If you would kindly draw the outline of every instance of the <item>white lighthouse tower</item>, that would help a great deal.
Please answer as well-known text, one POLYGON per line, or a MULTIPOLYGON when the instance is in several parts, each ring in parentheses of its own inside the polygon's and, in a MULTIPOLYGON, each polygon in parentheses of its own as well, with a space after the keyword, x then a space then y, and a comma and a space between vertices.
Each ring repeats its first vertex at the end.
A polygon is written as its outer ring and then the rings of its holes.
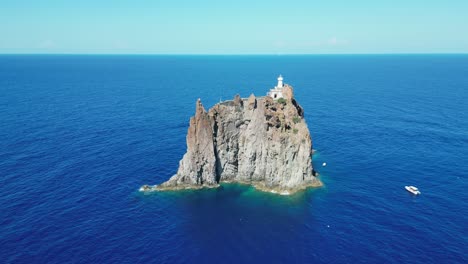
POLYGON ((278 83, 276 84, 278 85, 271 89, 270 90, 267 94, 267 96, 269 96, 276 100, 276 99, 283 98, 283 89, 284 85, 283 83, 283 79, 282 75, 278 75, 280 76, 277 78, 278 83))
POLYGON ((277 79, 278 81, 277 88, 283 88, 283 78, 280 74, 279 77, 277 79))

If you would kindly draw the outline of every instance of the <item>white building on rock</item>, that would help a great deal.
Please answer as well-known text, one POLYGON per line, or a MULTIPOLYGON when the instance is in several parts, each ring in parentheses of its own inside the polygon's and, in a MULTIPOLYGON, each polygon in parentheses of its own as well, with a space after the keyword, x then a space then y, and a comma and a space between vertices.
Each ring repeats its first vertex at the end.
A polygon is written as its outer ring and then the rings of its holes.
POLYGON ((284 98, 283 97, 283 88, 284 86, 283 81, 283 77, 280 75, 277 79, 278 81, 277 86, 271 89, 270 90, 270 91, 266 94, 274 99, 284 98))

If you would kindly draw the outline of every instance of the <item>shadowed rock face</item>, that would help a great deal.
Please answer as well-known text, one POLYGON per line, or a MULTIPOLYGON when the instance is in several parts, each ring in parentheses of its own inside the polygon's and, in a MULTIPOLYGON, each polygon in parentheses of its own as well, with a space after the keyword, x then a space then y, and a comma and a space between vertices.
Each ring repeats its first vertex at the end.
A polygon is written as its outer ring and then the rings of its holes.
POLYGON ((221 182, 232 182, 249 183, 262 190, 287 193, 291 193, 309 186, 321 186, 320 182, 314 175, 311 161, 312 149, 312 143, 308 128, 303 116, 303 110, 295 100, 293 96, 292 87, 286 86, 285 102, 278 102, 269 97, 256 98, 253 94, 247 99, 242 99, 237 95, 232 101, 228 101, 217 104, 207 112, 199 99, 196 104, 196 113, 190 120, 190 125, 187 136, 187 152, 180 162, 177 174, 173 176, 167 181, 151 188, 157 190, 215 187, 221 182))

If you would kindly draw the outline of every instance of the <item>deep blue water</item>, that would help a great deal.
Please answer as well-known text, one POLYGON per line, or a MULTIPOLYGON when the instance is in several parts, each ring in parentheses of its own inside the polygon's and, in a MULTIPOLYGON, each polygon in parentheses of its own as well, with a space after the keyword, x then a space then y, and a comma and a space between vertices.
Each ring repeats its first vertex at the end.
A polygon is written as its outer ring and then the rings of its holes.
POLYGON ((468 55, 200 56, 64 56, 58 55, 4 56, 0 61, 0 263, 254 263, 468 263, 468 55), (140 185, 160 183, 175 173, 186 148, 185 137, 189 118, 194 112, 196 98, 200 97, 207 108, 238 93, 245 98, 252 93, 263 96, 275 83, 280 72, 295 89, 296 98, 303 107, 317 153, 313 162, 326 186, 288 197, 259 192, 245 186, 227 185, 219 189, 143 195, 137 192, 140 185), (423 193, 418 197, 411 196, 403 187, 408 184, 417 185, 423 193))

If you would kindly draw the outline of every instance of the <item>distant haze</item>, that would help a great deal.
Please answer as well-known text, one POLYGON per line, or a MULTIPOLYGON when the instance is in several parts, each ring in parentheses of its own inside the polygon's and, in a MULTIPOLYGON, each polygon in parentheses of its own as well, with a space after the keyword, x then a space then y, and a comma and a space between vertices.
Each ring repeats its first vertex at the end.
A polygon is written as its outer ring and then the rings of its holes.
POLYGON ((136 0, 132 1, 62 1, 3 0, 0 7, 0 53, 41 53, 114 54, 293 54, 368 53, 468 53, 468 1, 451 0, 445 1, 405 1, 401 0, 387 1, 358 0, 354 1, 313 1, 309 0, 295 1, 248 1, 244 0, 232 1, 183 0, 163 1, 136 0))

